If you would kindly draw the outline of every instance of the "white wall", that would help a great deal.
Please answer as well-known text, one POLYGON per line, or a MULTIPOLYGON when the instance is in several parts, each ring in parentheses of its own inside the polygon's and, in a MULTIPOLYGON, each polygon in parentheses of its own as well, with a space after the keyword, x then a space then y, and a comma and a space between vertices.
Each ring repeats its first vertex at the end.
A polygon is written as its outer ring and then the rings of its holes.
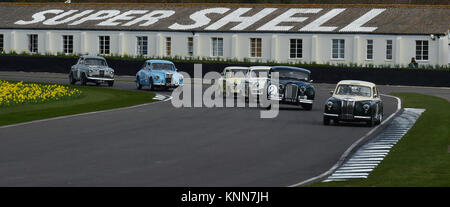
POLYGON ((38 34, 38 49, 40 53, 50 52, 54 54, 63 51, 62 35, 74 35, 74 53, 80 53, 99 54, 99 41, 98 36, 105 35, 110 35, 110 50, 112 55, 137 55, 137 36, 148 36, 148 56, 166 56, 166 37, 172 37, 172 56, 188 56, 187 37, 194 37, 194 56, 205 57, 212 57, 212 37, 222 37, 224 41, 223 48, 224 59, 236 57, 241 60, 247 58, 253 61, 259 60, 263 61, 275 60, 282 63, 299 61, 309 63, 314 61, 318 63, 330 63, 335 64, 339 63, 376 64, 408 65, 412 57, 415 57, 415 40, 429 40, 429 61, 417 61, 421 64, 447 65, 449 61, 449 35, 438 37, 433 41, 429 35, 381 35, 359 34, 313 34, 301 33, 297 34, 289 33, 241 33, 187 32, 111 31, 96 31, 54 30, 50 31, 44 30, 0 30, 0 34, 4 34, 4 48, 7 53, 12 49, 19 53, 28 50, 28 34, 38 34), (345 59, 332 59, 332 39, 345 39, 345 59), (303 57, 299 59, 290 59, 289 41, 294 38, 302 39, 303 57), (250 58, 250 38, 262 38, 262 58, 250 58), (372 39, 374 45, 373 52, 374 56, 373 60, 366 60, 366 47, 367 39, 372 39), (386 41, 389 39, 393 41, 393 57, 392 61, 386 60, 386 41))

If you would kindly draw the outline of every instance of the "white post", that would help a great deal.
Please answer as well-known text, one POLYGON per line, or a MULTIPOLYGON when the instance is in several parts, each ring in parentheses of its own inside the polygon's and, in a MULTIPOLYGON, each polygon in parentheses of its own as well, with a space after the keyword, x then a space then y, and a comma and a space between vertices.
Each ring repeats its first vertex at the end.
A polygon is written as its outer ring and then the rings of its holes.
POLYGON ((155 41, 155 47, 156 55, 159 56, 163 56, 163 42, 164 44, 163 40, 162 35, 161 33, 158 33, 155 38, 156 38, 155 41))
POLYGON ((357 35, 355 37, 354 35, 353 46, 353 52, 352 50, 353 54, 352 61, 357 64, 361 63, 360 62, 360 55, 361 51, 360 46, 360 37, 361 36, 357 35))
POLYGON ((233 34, 232 36, 231 43, 231 58, 238 58, 239 52, 238 48, 239 48, 238 42, 238 38, 237 34, 233 34))
POLYGON ((318 63, 318 37, 317 35, 313 35, 312 37, 311 48, 311 60, 309 61, 314 62, 318 63))
POLYGON ((87 49, 86 45, 87 41, 87 36, 86 32, 81 32, 80 39, 80 53, 83 54, 87 53, 87 49))
POLYGON ((122 32, 119 33, 118 42, 118 52, 119 54, 117 55, 121 56, 125 55, 124 44, 124 33, 122 32))
POLYGON ((276 34, 272 35, 271 46, 271 60, 274 61, 278 62, 279 61, 278 42, 278 35, 274 35, 276 34))
POLYGON ((199 34, 198 33, 194 33, 196 34, 193 37, 193 56, 199 56, 200 52, 200 47, 201 43, 199 34))
POLYGON ((10 35, 10 43, 9 50, 10 52, 14 51, 18 53, 20 53, 20 51, 17 51, 16 44, 16 32, 14 31, 12 31, 10 35))
POLYGON ((439 38, 438 55, 438 64, 442 65, 446 65, 448 64, 450 60, 449 59, 449 38, 448 36, 444 36, 439 38))
POLYGON ((52 38, 52 34, 49 30, 47 33, 46 31, 45 40, 45 50, 44 48, 45 53, 54 53, 52 47, 52 41, 51 43, 52 38))
MULTIPOLYGON (((402 37, 397 37, 395 41, 395 46, 393 48, 395 53, 394 58, 394 64, 402 64, 402 58, 403 60, 402 54, 401 52, 403 48, 402 47, 402 37)), ((406 65, 409 63, 405 63, 406 65)))

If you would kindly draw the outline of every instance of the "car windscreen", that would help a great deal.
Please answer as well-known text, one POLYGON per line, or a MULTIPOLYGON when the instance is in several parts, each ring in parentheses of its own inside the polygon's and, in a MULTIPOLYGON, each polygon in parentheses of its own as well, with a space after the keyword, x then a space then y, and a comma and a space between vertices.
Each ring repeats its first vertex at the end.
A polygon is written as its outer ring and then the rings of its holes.
POLYGON ((266 70, 252 70, 251 73, 251 77, 255 78, 262 77, 266 77, 268 76, 268 72, 270 71, 266 70))
POLYGON ((107 66, 106 61, 102 59, 91 58, 87 58, 86 60, 85 58, 85 64, 88 65, 92 65, 107 66))
POLYGON ((274 72, 278 72, 279 74, 279 78, 282 79, 292 79, 304 81, 308 81, 309 79, 309 73, 301 71, 288 69, 275 69, 271 71, 274 72))
POLYGON ((247 74, 248 70, 246 69, 229 69, 231 70, 226 70, 227 76, 228 77, 242 77, 242 78, 247 74))
POLYGON ((173 64, 165 63, 152 63, 153 70, 175 70, 175 66, 173 64))
POLYGON ((341 84, 340 86, 339 84, 336 94, 339 95, 344 95, 357 96, 370 97, 371 95, 371 91, 370 87, 357 85, 353 85, 341 84))

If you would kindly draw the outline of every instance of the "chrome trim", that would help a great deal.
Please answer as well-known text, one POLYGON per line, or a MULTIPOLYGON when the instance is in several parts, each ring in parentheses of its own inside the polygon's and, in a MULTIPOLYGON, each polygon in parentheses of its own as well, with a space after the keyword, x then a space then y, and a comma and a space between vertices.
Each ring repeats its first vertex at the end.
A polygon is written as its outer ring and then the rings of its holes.
POLYGON ((313 102, 313 100, 303 99, 299 99, 299 102, 302 103, 307 103, 312 104, 313 102))
POLYGON ((323 113, 324 117, 325 116, 338 117, 340 115, 336 114, 323 113))
POLYGON ((298 91, 299 89, 298 85, 294 84, 288 84, 285 86, 284 93, 284 99, 289 99, 293 100, 297 99, 298 95, 298 91))
POLYGON ((110 81, 114 81, 114 79, 108 78, 103 78, 91 77, 87 77, 87 79, 91 80, 95 80, 110 81))
POLYGON ((369 116, 354 116, 355 119, 371 119, 371 117, 369 116))

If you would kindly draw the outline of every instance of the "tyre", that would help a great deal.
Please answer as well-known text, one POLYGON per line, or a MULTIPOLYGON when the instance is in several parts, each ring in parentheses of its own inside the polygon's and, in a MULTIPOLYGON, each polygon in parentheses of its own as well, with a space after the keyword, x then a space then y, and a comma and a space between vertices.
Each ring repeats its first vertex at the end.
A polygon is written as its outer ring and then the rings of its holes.
POLYGON ((149 89, 150 91, 154 90, 153 81, 152 77, 151 79, 150 77, 149 84, 149 89))
POLYGON ((383 116, 383 114, 379 114, 378 118, 376 122, 377 125, 381 124, 383 116))
POLYGON ((81 85, 86 85, 87 83, 87 78, 85 74, 86 73, 82 73, 81 78, 81 85))
POLYGON ((368 127, 372 127, 375 126, 376 122, 375 117, 372 115, 370 120, 366 122, 368 123, 366 124, 368 127))
POLYGON ((108 81, 107 83, 109 87, 112 87, 114 85, 114 81, 108 81))
POLYGON ((302 108, 309 111, 312 110, 312 104, 301 104, 302 108))
POLYGON ((142 85, 140 84, 139 77, 137 77, 136 80, 136 87, 139 91, 140 90, 142 89, 142 85))
POLYGON ((323 124, 326 125, 330 125, 330 119, 326 117, 323 117, 323 124))
POLYGON ((74 79, 73 74, 72 71, 69 75, 69 81, 71 85, 74 85, 76 82, 75 77, 74 79))

